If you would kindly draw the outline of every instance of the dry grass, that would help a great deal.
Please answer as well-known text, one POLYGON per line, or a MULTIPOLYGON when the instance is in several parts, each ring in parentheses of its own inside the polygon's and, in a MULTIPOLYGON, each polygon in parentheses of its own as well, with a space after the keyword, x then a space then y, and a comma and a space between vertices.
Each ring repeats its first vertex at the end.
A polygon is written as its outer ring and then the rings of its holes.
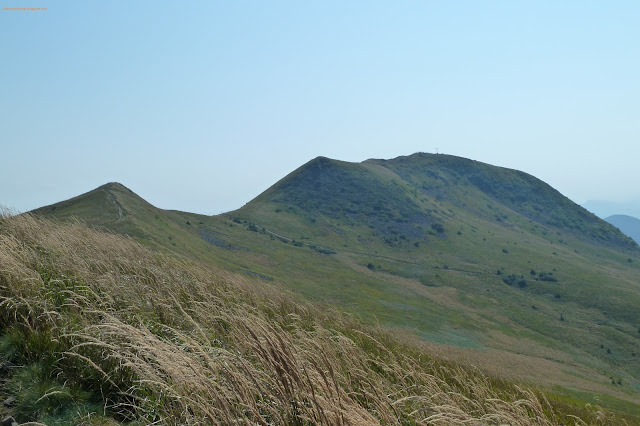
POLYGON ((328 310, 302 303, 274 286, 150 251, 129 239, 90 230, 81 223, 63 225, 24 215, 4 215, 0 220, 0 334, 19 333, 24 341, 19 359, 24 364, 50 359, 51 376, 66 388, 79 387, 98 395, 106 414, 120 422, 132 421, 167 424, 445 424, 508 424, 513 425, 610 424, 614 417, 594 408, 583 409, 548 402, 541 393, 488 378, 477 371, 428 356, 418 343, 411 343, 328 310))

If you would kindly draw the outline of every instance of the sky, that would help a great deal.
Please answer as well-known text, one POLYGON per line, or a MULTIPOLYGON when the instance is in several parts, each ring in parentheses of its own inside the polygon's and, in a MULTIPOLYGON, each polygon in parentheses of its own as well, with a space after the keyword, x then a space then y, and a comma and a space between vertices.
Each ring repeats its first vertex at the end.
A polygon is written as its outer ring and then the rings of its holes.
POLYGON ((392 158, 417 152, 442 152, 520 170, 542 179, 579 204, 595 199, 619 203, 640 199, 640 4, 636 1, 334 1, 204 1, 174 2, 137 0, 100 2, 52 0, 0 0, 0 204, 22 212, 73 197, 111 181, 121 182, 157 207, 209 214, 237 209, 293 170, 317 156, 357 162, 372 158, 392 158))

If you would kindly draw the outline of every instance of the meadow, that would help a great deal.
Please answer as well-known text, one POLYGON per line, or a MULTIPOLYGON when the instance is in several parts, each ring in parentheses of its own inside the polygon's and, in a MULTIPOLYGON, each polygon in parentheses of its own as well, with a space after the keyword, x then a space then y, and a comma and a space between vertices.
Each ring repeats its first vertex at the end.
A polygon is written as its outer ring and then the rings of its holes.
POLYGON ((0 221, 0 354, 2 358, 2 394, 17 398, 11 412, 19 421, 52 424, 232 424, 540 424, 623 424, 625 418, 588 404, 572 404, 556 396, 485 375, 478 370, 431 354, 427 346, 414 338, 369 325, 324 305, 307 303, 278 285, 225 271, 183 257, 158 252, 122 236, 92 230, 80 222, 64 224, 26 215, 4 215, 0 221))

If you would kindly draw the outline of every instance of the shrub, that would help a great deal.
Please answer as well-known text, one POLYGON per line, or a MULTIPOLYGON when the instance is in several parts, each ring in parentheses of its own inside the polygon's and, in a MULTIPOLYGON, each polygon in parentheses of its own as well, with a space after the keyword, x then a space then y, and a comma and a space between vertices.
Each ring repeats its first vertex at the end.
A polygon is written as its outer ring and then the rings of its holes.
POLYGON ((444 233, 445 231, 444 227, 442 224, 438 223, 433 223, 431 226, 431 227, 435 232, 440 233, 444 233))
POLYGON ((540 274, 539 272, 538 278, 540 281, 553 282, 558 282, 558 280, 555 276, 554 277, 552 272, 541 272, 540 274))
POLYGON ((334 250, 327 248, 314 245, 310 245, 310 248, 313 250, 322 254, 336 254, 338 253, 334 250))
POLYGON ((523 288, 527 286, 527 282, 525 278, 522 276, 518 276, 513 274, 509 274, 502 278, 503 282, 510 286, 512 286, 516 285, 521 288, 523 288))

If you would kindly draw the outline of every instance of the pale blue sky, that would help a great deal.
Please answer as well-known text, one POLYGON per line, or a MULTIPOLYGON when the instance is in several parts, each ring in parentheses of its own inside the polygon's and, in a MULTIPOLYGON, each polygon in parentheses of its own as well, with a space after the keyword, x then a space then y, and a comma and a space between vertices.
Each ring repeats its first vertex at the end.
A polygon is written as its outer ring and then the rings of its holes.
POLYGON ((223 1, 213 2, 0 0, 0 7, 48 7, 46 11, 0 11, 0 203, 24 211, 74 196, 110 181, 120 181, 157 206, 209 214, 238 208, 289 172, 318 155, 350 161, 394 157, 419 151, 448 153, 525 171, 541 178, 580 204, 591 198, 618 201, 640 198, 640 1, 566 1, 223 1))

